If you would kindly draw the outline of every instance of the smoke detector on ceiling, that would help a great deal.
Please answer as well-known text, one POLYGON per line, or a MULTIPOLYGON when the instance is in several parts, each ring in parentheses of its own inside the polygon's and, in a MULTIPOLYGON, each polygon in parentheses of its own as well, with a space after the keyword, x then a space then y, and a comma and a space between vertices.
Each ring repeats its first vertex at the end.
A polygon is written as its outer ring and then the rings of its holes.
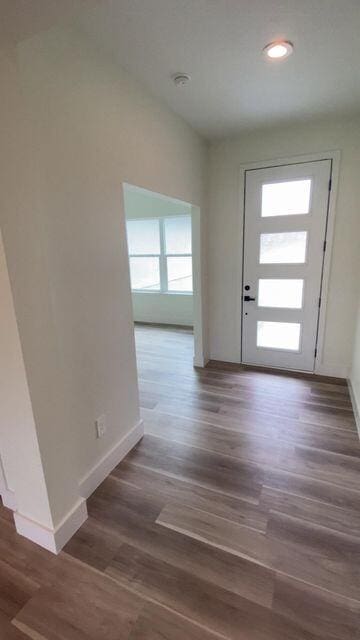
POLYGON ((186 85, 191 81, 191 77, 189 74, 185 73, 178 73, 172 76, 172 77, 174 84, 178 87, 182 87, 186 85))

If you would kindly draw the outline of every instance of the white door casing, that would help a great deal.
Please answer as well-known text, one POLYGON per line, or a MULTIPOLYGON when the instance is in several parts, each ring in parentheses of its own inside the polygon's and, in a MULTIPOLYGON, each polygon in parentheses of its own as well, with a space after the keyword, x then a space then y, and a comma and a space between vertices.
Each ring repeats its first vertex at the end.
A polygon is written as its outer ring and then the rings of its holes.
POLYGON ((331 173, 331 160, 319 160, 245 171, 245 189, 243 295, 256 299, 243 302, 242 343, 242 361, 251 364, 308 371, 314 370, 324 254, 331 173))

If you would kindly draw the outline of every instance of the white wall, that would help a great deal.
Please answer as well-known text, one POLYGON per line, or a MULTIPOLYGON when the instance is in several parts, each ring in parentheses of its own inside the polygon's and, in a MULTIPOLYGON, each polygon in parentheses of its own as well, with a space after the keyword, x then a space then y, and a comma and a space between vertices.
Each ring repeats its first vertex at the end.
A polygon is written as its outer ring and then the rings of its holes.
POLYGON ((180 325, 189 327, 193 326, 193 295, 179 294, 145 293, 132 292, 133 313, 135 322, 163 324, 180 325))
MULTIPOLYGON (((193 295, 149 292, 144 293, 132 291, 133 316, 135 321, 166 324, 174 324, 192 326, 194 321, 194 310, 193 295)), ((180 215, 192 215, 192 208, 190 204, 178 202, 168 198, 129 186, 125 186, 124 193, 125 216, 128 220, 142 218, 167 217, 180 215)))
MULTIPOLYGON (((2 65, 1 83, 8 100, 2 101, 0 118, 4 134, 1 138, 4 143, 1 170, 2 179, 0 221, 24 360, 45 479, 49 496, 51 517, 48 527, 55 526, 66 512, 72 508, 77 498, 77 485, 74 461, 75 452, 65 433, 71 429, 69 406, 65 393, 66 383, 55 325, 54 308, 54 296, 48 259, 49 249, 47 244, 45 218, 47 205, 45 201, 39 151, 39 137, 34 134, 23 98, 25 88, 20 81, 15 58, 6 66, 2 65), (51 446, 52 441, 57 453, 51 457, 46 455, 47 446, 51 446), (56 488, 60 480, 61 492, 56 488)), ((39 522, 30 508, 20 512, 39 522)), ((17 493, 16 499, 19 505, 22 499, 17 493)))
POLYGON ((0 492, 7 501, 9 493, 14 493, 17 508, 25 515, 30 514, 45 526, 52 527, 52 522, 47 491, 42 466, 24 365, 16 321, 1 233, 0 234, 0 378, 0 492))
POLYGON ((353 404, 360 438, 360 295, 359 297, 359 303, 356 324, 355 336, 353 350, 353 358, 350 379, 350 388, 351 386, 353 404))
POLYGON ((360 303, 359 306, 357 317, 355 336, 354 344, 353 357, 352 369, 351 374, 351 382, 353 390, 355 397, 357 408, 360 415, 360 303))
POLYGON ((298 126, 277 128, 249 133, 232 139, 213 143, 211 149, 209 216, 209 283, 210 354, 213 359, 236 362, 240 361, 240 326, 242 239, 242 221, 239 210, 240 194, 240 166, 250 162, 263 161, 338 149, 341 151, 341 161, 334 243, 333 248, 324 348, 321 358, 322 372, 347 377, 352 358, 352 349, 359 284, 359 223, 360 182, 358 178, 358 170, 360 163, 360 119, 329 122, 319 122, 298 126))
MULTIPOLYGON (((0 121, 6 135, 2 139, 2 205, 0 217, 26 371, 54 526, 72 509, 78 497, 79 483, 138 421, 139 415, 128 264, 125 236, 122 183, 128 182, 203 206, 206 151, 204 143, 184 122, 151 96, 74 30, 56 29, 23 42, 17 49, 17 67, 6 59, 0 71, 2 90, 9 100, 0 102, 0 121), (95 440, 94 419, 106 413, 108 430, 104 439, 95 440)), ((30 513, 36 521, 40 514, 30 513)))

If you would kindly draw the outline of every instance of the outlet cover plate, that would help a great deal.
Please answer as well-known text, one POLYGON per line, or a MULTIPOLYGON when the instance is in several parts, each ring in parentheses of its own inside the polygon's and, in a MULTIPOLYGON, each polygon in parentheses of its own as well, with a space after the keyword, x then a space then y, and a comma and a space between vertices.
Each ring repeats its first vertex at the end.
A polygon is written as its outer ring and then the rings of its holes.
POLYGON ((96 437, 99 439, 103 437, 106 433, 107 428, 106 425, 106 415, 102 415, 97 418, 95 422, 96 432, 96 437))

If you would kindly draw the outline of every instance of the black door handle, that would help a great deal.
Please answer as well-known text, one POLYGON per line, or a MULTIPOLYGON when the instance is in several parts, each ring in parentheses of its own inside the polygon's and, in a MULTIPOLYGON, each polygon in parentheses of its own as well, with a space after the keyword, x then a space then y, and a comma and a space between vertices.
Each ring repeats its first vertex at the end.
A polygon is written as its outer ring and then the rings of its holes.
POLYGON ((251 301, 255 301, 257 299, 254 297, 252 297, 248 295, 244 295, 243 299, 247 302, 251 301))

